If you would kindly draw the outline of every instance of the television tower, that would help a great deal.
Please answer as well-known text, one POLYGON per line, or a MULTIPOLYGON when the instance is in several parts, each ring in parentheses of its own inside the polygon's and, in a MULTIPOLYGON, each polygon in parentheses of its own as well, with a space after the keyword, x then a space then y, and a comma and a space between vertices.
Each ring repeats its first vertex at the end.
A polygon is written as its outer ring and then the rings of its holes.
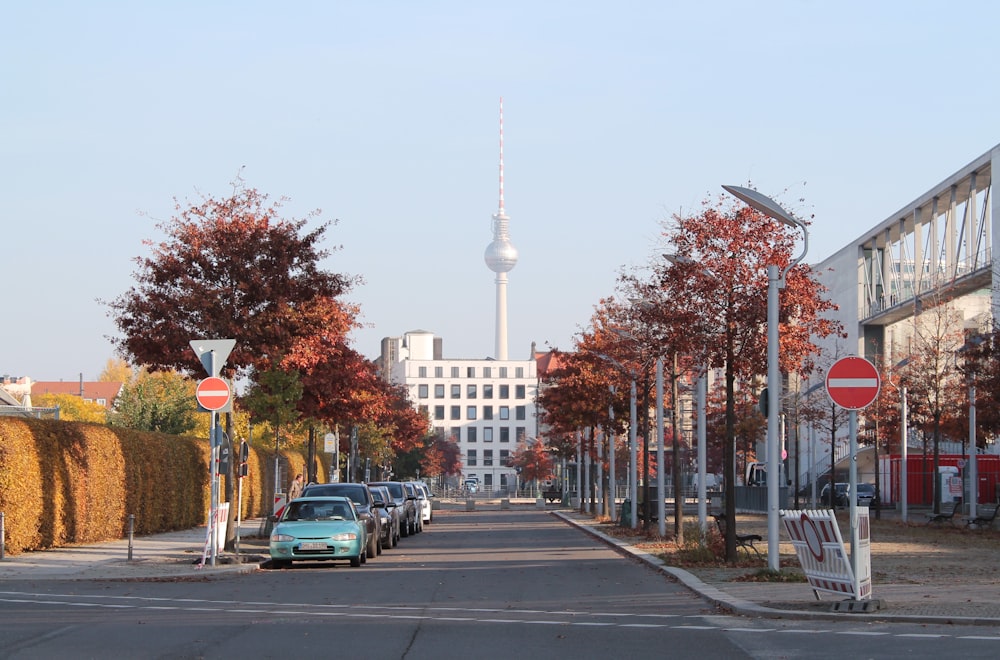
POLYGON ((509 218, 505 215, 504 202, 503 169, 503 113, 501 96, 500 100, 499 163, 499 209, 492 217, 493 239, 485 251, 484 258, 487 265, 496 274, 496 337, 495 360, 508 360, 507 343, 507 273, 516 266, 518 254, 509 237, 509 218))

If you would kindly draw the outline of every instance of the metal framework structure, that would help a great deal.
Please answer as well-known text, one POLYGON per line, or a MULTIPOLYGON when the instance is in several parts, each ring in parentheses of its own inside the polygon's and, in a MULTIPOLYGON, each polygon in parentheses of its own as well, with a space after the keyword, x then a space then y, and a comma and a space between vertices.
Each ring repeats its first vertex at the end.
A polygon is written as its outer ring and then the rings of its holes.
MULTIPOLYGON (((937 296, 956 297, 993 285, 992 251, 995 234, 992 198, 992 165, 1000 156, 998 145, 900 210, 873 230, 869 238, 862 241, 858 265, 859 303, 858 316, 861 324, 886 326, 920 311, 922 296, 932 293, 937 296)), ((995 308, 997 287, 993 287, 995 308)))

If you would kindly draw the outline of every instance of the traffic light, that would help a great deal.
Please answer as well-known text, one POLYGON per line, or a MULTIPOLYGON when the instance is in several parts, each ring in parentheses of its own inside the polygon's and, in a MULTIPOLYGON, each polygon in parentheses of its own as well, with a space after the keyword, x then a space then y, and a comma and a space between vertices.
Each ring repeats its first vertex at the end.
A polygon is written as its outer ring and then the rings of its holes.
POLYGON ((761 413, 767 418, 769 412, 768 403, 768 388, 764 387, 760 393, 758 406, 761 413))
POLYGON ((248 474, 248 467, 249 447, 246 441, 241 442, 240 452, 239 477, 246 477, 248 474))

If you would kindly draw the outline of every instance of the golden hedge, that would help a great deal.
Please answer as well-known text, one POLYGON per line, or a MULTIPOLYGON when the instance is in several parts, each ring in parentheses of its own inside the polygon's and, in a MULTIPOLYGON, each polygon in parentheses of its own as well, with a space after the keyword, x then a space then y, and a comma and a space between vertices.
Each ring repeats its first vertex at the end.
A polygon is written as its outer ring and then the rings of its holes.
MULTIPOLYGON (((134 515, 134 533, 141 535, 190 528, 207 523, 210 500, 209 465, 210 451, 207 439, 174 436, 88 423, 0 417, 0 510, 5 516, 5 550, 12 554, 70 544, 118 539, 127 534, 129 515, 134 515)), ((245 519, 270 514, 274 484, 274 454, 265 455, 250 447, 248 478, 243 479, 241 516, 245 519)), ((281 460, 291 474, 305 471, 305 458, 299 452, 283 451, 281 460)), ((326 468, 320 460, 320 480, 326 480, 326 468)), ((236 502, 237 487, 234 482, 232 501, 236 502)), ((238 460, 239 447, 234 447, 234 459, 238 460)))

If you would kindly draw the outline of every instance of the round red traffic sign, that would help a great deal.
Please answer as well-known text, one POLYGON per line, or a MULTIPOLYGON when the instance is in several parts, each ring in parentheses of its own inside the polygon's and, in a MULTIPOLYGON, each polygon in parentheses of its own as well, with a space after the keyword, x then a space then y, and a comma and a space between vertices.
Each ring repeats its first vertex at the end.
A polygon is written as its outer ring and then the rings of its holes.
POLYGON ((866 359, 854 355, 840 359, 831 366, 826 377, 826 387, 831 400, 840 407, 851 410, 863 409, 872 403, 877 396, 880 388, 880 377, 874 365, 866 359))
POLYGON ((231 395, 230 389, 228 384, 224 379, 217 377, 208 377, 199 382, 196 389, 196 398, 199 405, 203 408, 209 411, 216 411, 222 409, 229 403, 231 395))

